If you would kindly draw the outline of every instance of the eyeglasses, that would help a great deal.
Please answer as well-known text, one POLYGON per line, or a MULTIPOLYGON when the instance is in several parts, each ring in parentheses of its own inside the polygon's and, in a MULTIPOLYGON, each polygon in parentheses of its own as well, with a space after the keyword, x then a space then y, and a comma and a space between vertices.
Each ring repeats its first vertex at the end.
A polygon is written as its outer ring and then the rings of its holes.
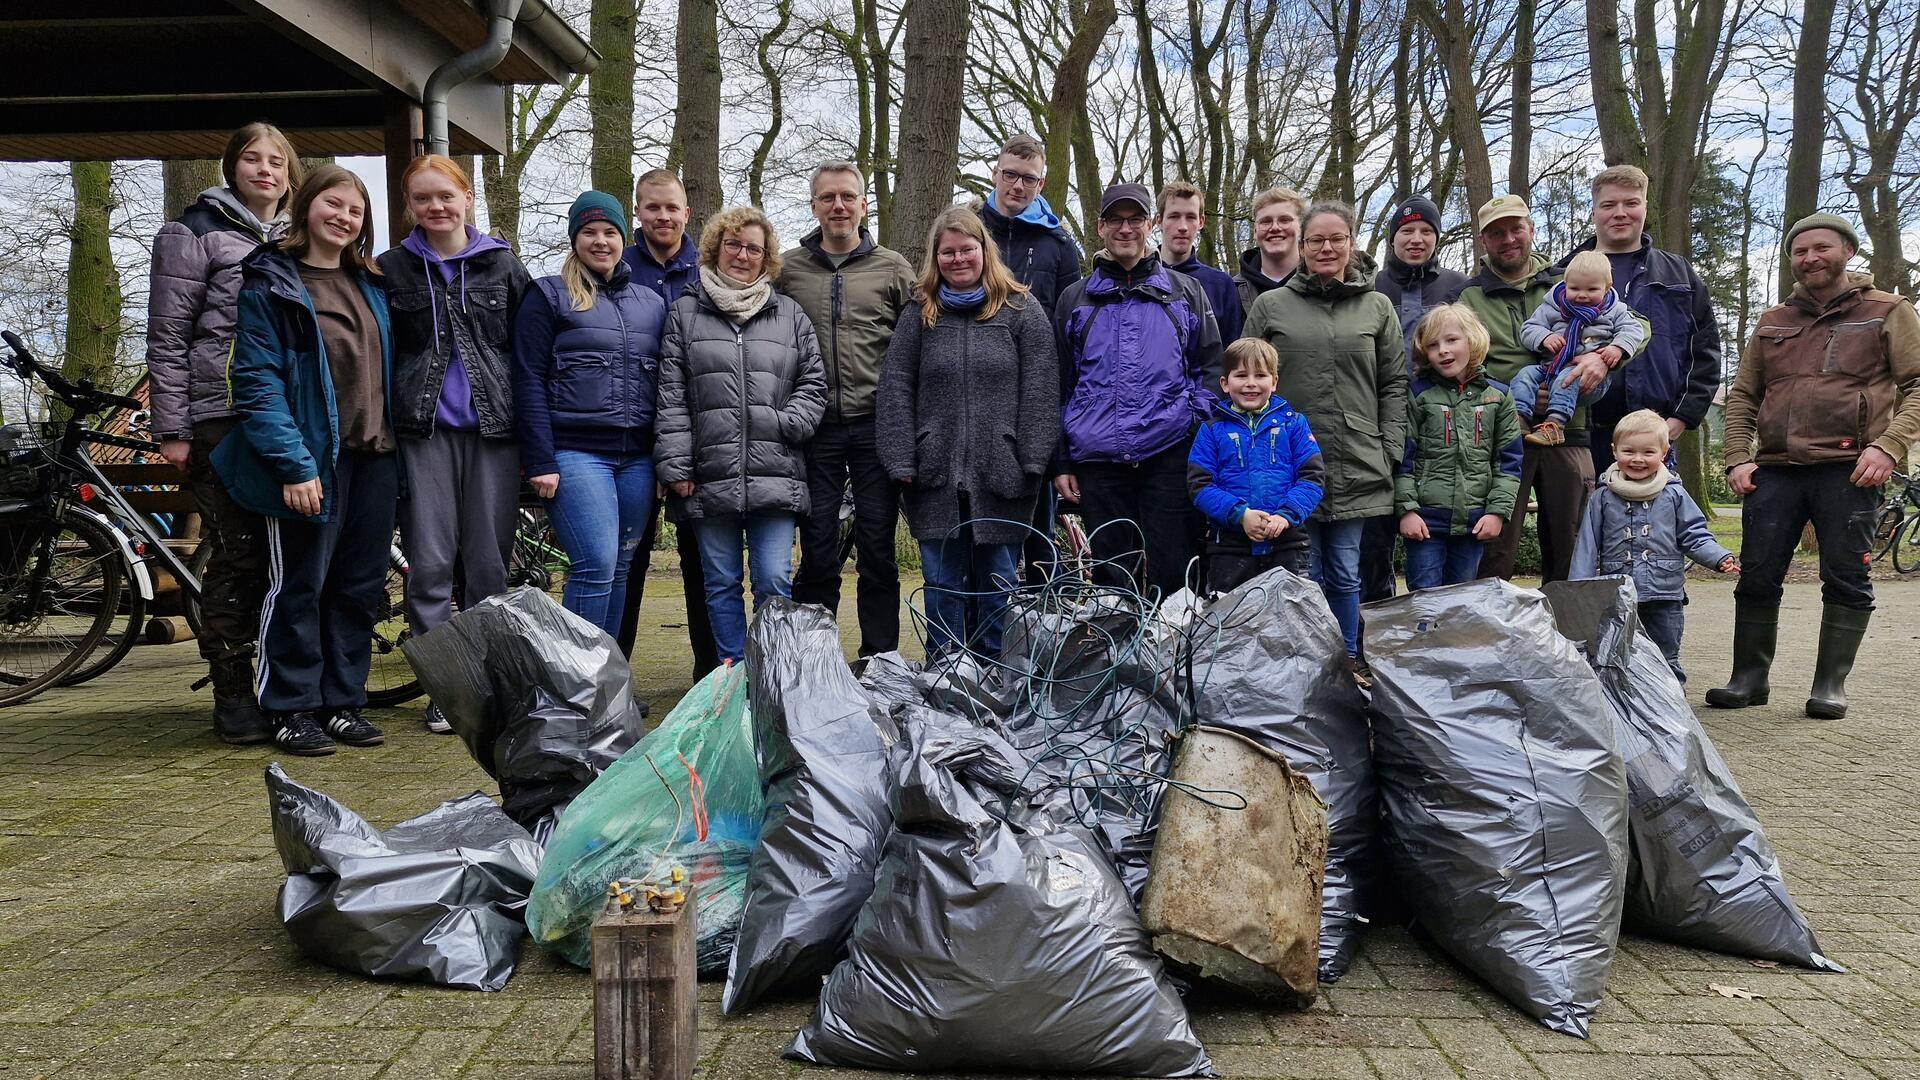
POLYGON ((1010 185, 1025 186, 1039 186, 1043 184, 1045 177, 1022 172, 1012 169, 1000 169, 999 174, 1001 180, 1010 185))
POLYGON ((1150 222, 1148 218, 1141 216, 1117 217, 1110 216, 1101 218, 1102 223, 1114 229, 1139 229, 1143 230, 1148 227, 1150 222))
POLYGON ((729 238, 722 242, 722 248, 730 254, 744 254, 753 258, 757 258, 765 254, 765 247, 758 245, 747 244, 737 239, 729 238))
POLYGON ((1310 236, 1305 238, 1303 242, 1304 246, 1310 249, 1317 249, 1321 248, 1334 249, 1344 248, 1351 243, 1351 235, 1337 235, 1335 236, 1310 236))

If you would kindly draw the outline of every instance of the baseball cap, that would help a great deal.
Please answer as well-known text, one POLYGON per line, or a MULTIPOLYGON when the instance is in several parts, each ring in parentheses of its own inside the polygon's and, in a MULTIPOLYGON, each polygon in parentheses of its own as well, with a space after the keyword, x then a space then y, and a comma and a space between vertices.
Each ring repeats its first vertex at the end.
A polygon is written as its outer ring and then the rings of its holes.
POLYGON ((1476 217, 1476 231, 1483 231, 1494 222, 1506 218, 1530 218, 1530 210, 1524 199, 1517 195, 1507 194, 1493 198, 1479 208, 1476 217))
POLYGON ((1138 205, 1143 213, 1150 215, 1153 213, 1153 198, 1145 185, 1137 183, 1118 183, 1106 188, 1101 199, 1099 210, 1102 217, 1107 216, 1112 208, 1123 202, 1132 202, 1138 205))

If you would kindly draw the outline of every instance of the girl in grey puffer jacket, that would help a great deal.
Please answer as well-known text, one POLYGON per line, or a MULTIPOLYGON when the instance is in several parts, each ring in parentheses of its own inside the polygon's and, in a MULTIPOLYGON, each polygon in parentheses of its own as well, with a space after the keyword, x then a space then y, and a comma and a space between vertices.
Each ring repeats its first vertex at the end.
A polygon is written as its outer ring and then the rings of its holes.
POLYGON ((701 237, 699 280, 670 307, 663 334, 655 449, 656 477, 672 491, 667 514, 683 528, 694 528, 700 549, 709 613, 719 656, 738 662, 744 658, 746 619, 742 586, 745 549, 749 550, 755 600, 791 595, 791 554, 799 515, 810 509, 803 448, 825 411, 826 387, 824 366, 812 323, 796 302, 770 288, 781 258, 771 223, 755 208, 732 208, 710 219, 701 237))

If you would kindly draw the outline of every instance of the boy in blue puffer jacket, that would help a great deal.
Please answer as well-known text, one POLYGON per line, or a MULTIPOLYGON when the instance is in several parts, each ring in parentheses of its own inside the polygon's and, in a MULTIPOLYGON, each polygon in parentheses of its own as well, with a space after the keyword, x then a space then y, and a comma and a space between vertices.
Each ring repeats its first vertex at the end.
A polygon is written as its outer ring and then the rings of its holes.
POLYGON ((1209 521, 1207 591, 1224 593, 1276 566, 1307 576, 1310 550, 1306 531, 1300 527, 1321 501, 1326 474, 1322 454, 1305 417, 1276 395, 1278 352, 1259 338, 1242 338, 1227 346, 1220 384, 1227 398, 1215 403, 1216 417, 1198 431, 1188 458, 1188 487, 1194 503, 1209 521))

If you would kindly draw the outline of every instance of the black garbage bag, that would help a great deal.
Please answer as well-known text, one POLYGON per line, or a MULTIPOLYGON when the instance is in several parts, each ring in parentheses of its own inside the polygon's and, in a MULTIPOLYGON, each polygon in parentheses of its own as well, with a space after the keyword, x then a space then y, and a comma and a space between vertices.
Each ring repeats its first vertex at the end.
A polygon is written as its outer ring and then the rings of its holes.
POLYGON ((1374 759, 1385 815, 1386 847, 1406 903, 1424 929, 1454 958, 1552 1030, 1583 1037, 1600 999, 1620 928, 1627 866, 1627 784, 1613 723, 1598 680, 1578 649, 1559 633, 1542 594, 1494 578, 1411 594, 1367 606, 1363 648, 1374 672, 1374 759))
POLYGON ((1277 568, 1203 604, 1189 626, 1192 698, 1197 722, 1245 734, 1281 755, 1311 782, 1327 805, 1328 848, 1323 892, 1318 976, 1331 984, 1346 973, 1358 948, 1362 928, 1375 908, 1379 885, 1378 802, 1365 701, 1348 670, 1344 642, 1319 585, 1277 568))
POLYGON ((416 980, 457 988, 491 991, 502 989, 512 975, 524 933, 523 914, 542 854, 538 843, 488 798, 476 792, 381 832, 335 799, 293 781, 276 763, 265 770, 273 834, 287 877, 278 894, 277 913, 290 938, 304 954, 329 966, 369 976, 416 980))
POLYGON ((748 637, 746 657, 757 754, 766 801, 760 843, 750 857, 739 935, 728 970, 721 1007, 733 1014, 774 993, 813 988, 838 958, 854 920, 868 896, 892 818, 886 804, 888 751, 896 738, 891 721, 854 677, 844 658, 835 621, 825 608, 774 598, 758 606, 748 637))
POLYGON ((1629 577, 1553 583, 1543 587, 1561 631, 1584 649, 1614 710, 1628 780, 1630 856, 1624 919, 1627 928, 1689 945, 1825 971, 1844 970, 1822 953, 1810 925, 1789 897, 1778 860, 1757 817, 1693 711, 1659 647, 1638 627, 1635 586, 1629 577))
POLYGON ((917 683, 922 674, 921 665, 907 659, 896 651, 872 655, 867 658, 859 679, 860 684, 878 702, 885 706, 896 704, 925 704, 925 699, 917 683))
POLYGON ((404 641, 403 650, 422 685, 480 765, 500 784, 504 810, 544 843, 564 806, 634 745, 645 732, 645 714, 633 697, 630 667, 614 640, 537 589, 525 587, 476 603, 424 636, 404 641))
POLYGON ((987 1070, 1165 1076, 1212 1076, 1211 1065, 1117 878, 1094 839, 1075 827, 1058 828, 1027 809, 1032 797, 1020 787, 1029 767, 1002 737, 966 719, 903 706, 907 742, 896 756, 892 802, 897 828, 888 840, 876 887, 854 926, 847 957, 830 974, 813 1017, 796 1037, 787 1055, 804 1061, 857 1068, 952 1072, 987 1070))

